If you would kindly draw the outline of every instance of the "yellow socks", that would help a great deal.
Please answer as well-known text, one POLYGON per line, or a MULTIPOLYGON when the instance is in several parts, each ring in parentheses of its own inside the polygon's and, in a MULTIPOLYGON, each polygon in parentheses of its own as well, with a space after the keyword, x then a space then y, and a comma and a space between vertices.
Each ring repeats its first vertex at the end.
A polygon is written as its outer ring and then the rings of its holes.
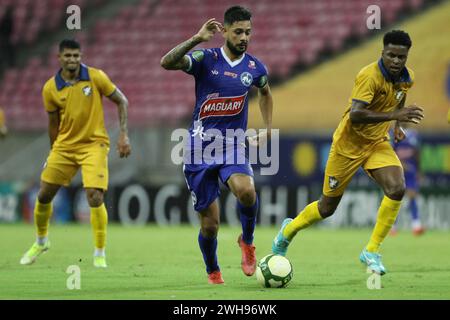
POLYGON ((369 242, 366 248, 368 252, 377 253, 382 242, 385 238, 395 222, 397 216, 401 205, 401 201, 396 201, 384 196, 379 209, 377 217, 377 221, 372 234, 369 242))
POLYGON ((286 226, 283 231, 283 236, 285 236, 289 241, 295 236, 297 232, 308 227, 312 224, 318 221, 323 220, 322 216, 320 214, 318 207, 318 201, 315 201, 304 208, 304 210, 298 214, 296 218, 288 224, 286 226))
POLYGON ((44 204, 40 203, 38 199, 36 197, 36 201, 34 211, 34 220, 37 231, 37 234, 38 238, 42 238, 47 237, 48 233, 49 222, 51 218, 52 214, 52 203, 44 204))
POLYGON ((91 215, 91 223, 93 230, 95 242, 95 247, 98 249, 104 249, 106 245, 106 238, 108 218, 107 212, 104 204, 100 205, 102 206, 96 207, 90 207, 91 215))

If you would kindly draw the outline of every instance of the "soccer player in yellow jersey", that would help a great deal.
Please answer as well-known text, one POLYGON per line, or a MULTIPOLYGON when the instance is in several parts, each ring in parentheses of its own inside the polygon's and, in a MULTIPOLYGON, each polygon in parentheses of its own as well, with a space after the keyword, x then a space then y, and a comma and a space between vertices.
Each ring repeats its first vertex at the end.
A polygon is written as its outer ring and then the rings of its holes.
POLYGON ((417 105, 404 106, 407 92, 414 83, 413 71, 405 66, 411 44, 410 36, 403 31, 393 30, 384 35, 381 59, 364 67, 357 75, 348 106, 340 123, 333 136, 333 141, 326 167, 322 195, 320 199, 308 205, 293 219, 285 219, 279 232, 273 241, 272 250, 275 254, 285 255, 289 244, 297 233, 316 222, 331 216, 335 211, 349 182, 360 166, 385 192, 378 212, 376 224, 369 242, 360 255, 360 261, 365 264, 374 272, 381 275, 385 274, 386 270, 382 263, 379 248, 395 221, 405 192, 404 173, 400 162, 388 140, 388 131, 392 121, 395 121, 395 140, 402 140, 405 136, 400 124, 406 122, 418 123, 424 118, 423 109, 417 105))
POLYGON ((91 222, 95 240, 94 267, 107 267, 105 255, 106 231, 108 217, 104 202, 104 195, 108 185, 108 169, 107 164, 109 149, 109 139, 104 123, 102 97, 106 96, 117 105, 120 122, 120 134, 118 139, 117 148, 120 158, 130 156, 131 149, 127 131, 127 114, 128 102, 126 97, 111 81, 103 71, 81 64, 81 49, 79 43, 74 40, 64 40, 60 43, 58 56, 61 67, 57 74, 46 82, 42 92, 44 105, 49 117, 48 129, 50 140, 51 150, 44 167, 41 177, 41 183, 34 210, 34 216, 37 233, 37 240, 21 259, 20 263, 25 265, 32 264, 40 254, 49 249, 48 232, 49 223, 52 213, 52 200, 60 187, 69 185, 76 172, 81 168, 83 182, 91 212, 91 222))
POLYGON ((6 122, 3 110, 0 107, 0 138, 2 138, 6 136, 7 132, 6 122))

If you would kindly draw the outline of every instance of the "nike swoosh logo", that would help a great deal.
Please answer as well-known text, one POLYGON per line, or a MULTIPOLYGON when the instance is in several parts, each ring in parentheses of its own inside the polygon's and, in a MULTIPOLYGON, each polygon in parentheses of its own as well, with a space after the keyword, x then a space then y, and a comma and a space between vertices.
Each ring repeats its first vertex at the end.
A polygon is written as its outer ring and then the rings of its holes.
POLYGON ((368 258, 365 254, 364 256, 368 265, 374 264, 376 263, 374 259, 368 258))

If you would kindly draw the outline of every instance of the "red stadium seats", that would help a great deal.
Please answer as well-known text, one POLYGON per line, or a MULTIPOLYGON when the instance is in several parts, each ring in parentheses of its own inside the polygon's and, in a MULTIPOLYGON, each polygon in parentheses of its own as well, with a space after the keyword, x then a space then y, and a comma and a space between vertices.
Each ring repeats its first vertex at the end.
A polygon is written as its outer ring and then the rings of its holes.
MULTIPOLYGON (((189 0, 180 1, 176 0, 141 0, 137 4, 124 6, 113 19, 97 21, 88 34, 80 33, 78 38, 82 44, 84 55, 83 59, 86 64, 105 70, 110 77, 128 97, 130 102, 129 119, 132 126, 175 123, 191 114, 194 102, 194 80, 183 72, 172 72, 161 69, 159 59, 174 46, 189 37, 198 30, 207 18, 214 17, 221 21, 225 8, 235 4, 235 0, 211 1, 189 0)), ((253 40, 248 50, 266 64, 271 76, 281 78, 287 77, 298 64, 309 65, 317 61, 320 53, 325 50, 335 52, 341 50, 346 39, 352 36, 364 37, 369 31, 366 26, 367 8, 373 0, 319 0, 315 1, 299 0, 248 0, 245 4, 253 10, 253 40)), ((40 91, 44 82, 59 69, 56 58, 56 44, 45 59, 31 59, 23 70, 11 69, 6 72, 0 84, 0 105, 5 106, 9 126, 19 128, 46 128, 46 114, 41 103, 40 91), (28 114, 29 123, 24 120, 23 113, 28 114)), ((84 8, 89 5, 97 5, 107 1, 59 0, 2 0, 0 4, 0 19, 8 3, 14 6, 15 33, 13 38, 16 43, 35 43, 43 31, 59 29, 68 4, 76 4, 84 8)), ((393 22, 403 8, 417 9, 422 6, 424 0, 380 0, 376 2, 383 8, 382 18, 385 23, 393 22)), ((200 47, 222 46, 223 38, 217 35, 210 43, 200 45, 200 47)), ((110 110, 104 114, 108 120, 114 119, 114 111, 110 110)))

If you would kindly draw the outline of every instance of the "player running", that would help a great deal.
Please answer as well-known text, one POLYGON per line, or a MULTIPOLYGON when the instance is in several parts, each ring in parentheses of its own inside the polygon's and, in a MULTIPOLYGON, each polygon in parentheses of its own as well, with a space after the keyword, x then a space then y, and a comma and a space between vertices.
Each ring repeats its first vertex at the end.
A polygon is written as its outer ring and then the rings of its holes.
POLYGON ((388 140, 388 132, 392 120, 396 120, 394 131, 397 140, 402 140, 405 135, 399 123, 406 122, 418 123, 424 118, 423 109, 415 105, 404 107, 407 91, 412 87, 414 79, 412 70, 405 66, 411 44, 410 36, 402 31, 394 30, 384 35, 382 55, 380 59, 364 67, 357 75, 348 106, 340 123, 333 136, 333 141, 326 166, 322 197, 309 205, 293 219, 285 219, 280 230, 272 244, 272 251, 276 254, 285 255, 288 247, 297 232, 332 215, 335 211, 349 182, 361 165, 366 172, 384 190, 384 197, 378 212, 376 224, 368 244, 360 254, 360 261, 366 264, 372 271, 381 275, 386 273, 379 252, 380 246, 394 223, 400 208, 405 191, 404 174, 399 160, 388 140))
MULTIPOLYGON (((252 85, 258 88, 260 109, 268 131, 248 139, 253 146, 270 136, 273 103, 268 81, 266 68, 258 59, 246 53, 252 32, 251 13, 248 9, 234 5, 225 12, 223 26, 213 18, 208 20, 194 36, 174 48, 161 59, 161 65, 167 70, 182 70, 195 77, 196 89, 196 104, 193 114, 193 122, 189 130, 193 144, 189 143, 185 150, 189 158, 201 154, 212 141, 222 140, 223 148, 228 150, 232 149, 241 157, 243 150, 235 140, 231 141, 226 138, 226 130, 246 130, 248 109, 248 93, 252 85), (200 43, 209 41, 217 32, 222 32, 225 42, 221 48, 202 49, 187 53, 200 43), (220 136, 210 137, 207 132, 212 129, 216 129, 220 136), (200 138, 200 143, 195 144, 200 138)), ((242 233, 237 240, 242 252, 241 266, 245 275, 250 276, 254 274, 256 266, 255 248, 253 238, 258 208, 258 199, 255 191, 252 168, 247 158, 241 163, 229 158, 211 163, 205 159, 193 164, 185 157, 184 166, 184 175, 193 200, 195 210, 199 213, 201 226, 198 240, 205 264, 209 283, 218 284, 224 283, 216 255, 217 247, 217 237, 220 213, 217 199, 220 193, 218 180, 225 184, 237 198, 237 207, 242 225, 242 233)))
POLYGON ((118 139, 117 148, 120 158, 130 156, 131 148, 127 131, 127 115, 128 101, 122 92, 114 85, 103 71, 81 64, 81 51, 80 44, 74 40, 63 40, 59 45, 59 60, 61 67, 57 74, 46 82, 42 91, 44 106, 48 114, 49 120, 48 130, 49 134, 51 149, 41 176, 41 183, 34 210, 34 216, 37 233, 36 241, 20 260, 20 264, 27 265, 32 264, 40 254, 48 250, 50 246, 48 235, 49 222, 52 214, 52 200, 61 186, 68 186, 80 167, 82 172, 82 178, 91 212, 91 221, 95 242, 94 267, 107 267, 105 255, 106 237, 106 230, 108 218, 107 211, 104 204, 104 193, 107 189, 108 183, 108 169, 107 164, 109 149, 109 139, 104 123, 102 97, 106 96, 117 105, 120 122, 120 134, 118 139))

